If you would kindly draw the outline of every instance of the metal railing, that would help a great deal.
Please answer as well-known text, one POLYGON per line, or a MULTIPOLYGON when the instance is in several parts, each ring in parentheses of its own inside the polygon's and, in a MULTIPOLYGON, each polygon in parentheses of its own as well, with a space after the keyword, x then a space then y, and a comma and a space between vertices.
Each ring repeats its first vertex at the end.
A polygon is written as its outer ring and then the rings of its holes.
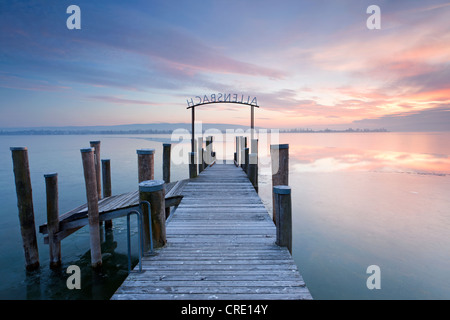
MULTIPOLYGON (((147 201, 143 201, 139 203, 140 211, 136 210, 133 210, 127 213, 127 239, 128 261, 128 273, 131 273, 131 215, 136 214, 138 223, 138 238, 139 250, 138 248, 139 254, 139 273, 143 272, 142 269, 142 258, 145 254, 144 253, 144 239, 143 230, 142 215, 143 209, 142 204, 147 204, 149 219, 151 217, 150 203, 147 201)), ((150 232, 150 253, 153 253, 153 244, 151 223, 149 224, 150 232)))

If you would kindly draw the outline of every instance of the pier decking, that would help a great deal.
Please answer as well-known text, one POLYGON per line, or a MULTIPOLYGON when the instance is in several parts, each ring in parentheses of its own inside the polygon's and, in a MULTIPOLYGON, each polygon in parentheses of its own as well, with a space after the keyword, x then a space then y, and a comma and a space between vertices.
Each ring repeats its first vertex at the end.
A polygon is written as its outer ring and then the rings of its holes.
MULTIPOLYGON (((139 206, 139 193, 137 189, 136 191, 121 194, 112 196, 99 200, 98 204, 99 208, 99 220, 102 221, 124 216, 131 210, 136 210, 139 206)), ((82 227, 88 224, 88 208, 87 204, 84 204, 63 214, 59 218, 59 231, 55 236, 59 242, 82 227)), ((165 184, 165 204, 167 208, 178 205, 182 197, 180 194, 181 191, 188 181, 188 179, 165 184)), ((48 228, 47 224, 39 225, 39 232, 46 235, 44 238, 44 242, 48 245, 48 228)))
POLYGON ((156 255, 142 258, 143 273, 131 273, 111 298, 115 300, 134 299, 168 300, 177 299, 226 299, 230 300, 245 299, 312 299, 310 294, 287 248, 276 246, 276 227, 258 195, 242 169, 233 165, 216 164, 207 168, 196 178, 189 180, 182 190, 183 199, 176 210, 167 220, 167 244, 164 248, 156 250, 156 255))

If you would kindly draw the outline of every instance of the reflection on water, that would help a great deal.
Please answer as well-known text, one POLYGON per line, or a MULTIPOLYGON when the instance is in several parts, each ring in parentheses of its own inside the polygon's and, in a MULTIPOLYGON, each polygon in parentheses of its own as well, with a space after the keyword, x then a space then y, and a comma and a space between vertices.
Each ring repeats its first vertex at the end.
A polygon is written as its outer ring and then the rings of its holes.
POLYGON ((386 151, 357 149, 351 148, 320 147, 304 146, 296 146, 294 150, 290 152, 290 157, 293 162, 291 167, 294 171, 301 172, 327 172, 348 171, 403 172, 410 173, 427 174, 444 175, 450 173, 450 156, 439 154, 427 154, 386 151))
MULTIPOLYGON (((450 238, 447 233, 450 228, 450 133, 325 133, 321 134, 280 134, 280 143, 288 143, 290 154, 290 185, 292 189, 293 221, 293 257, 315 299, 450 299, 450 281, 447 274, 450 269, 450 238), (381 290, 368 290, 366 268, 374 264, 381 267, 381 290)), ((113 195, 137 189, 137 165, 136 150, 142 148, 156 148, 155 179, 162 179, 162 142, 170 142, 170 136, 148 135, 128 136, 22 136, 0 137, 0 192, 2 196, 0 235, 0 267, 3 277, 0 283, 0 299, 107 299, 127 275, 126 220, 121 218, 113 220, 113 232, 104 234, 103 253, 103 273, 93 274, 90 267, 89 228, 81 229, 62 242, 62 257, 63 265, 59 271, 50 271, 48 267, 48 246, 43 245, 43 236, 38 233, 38 239, 41 267, 37 273, 25 273, 9 146, 28 146, 36 221, 37 226, 46 222, 44 173, 59 172, 60 212, 66 212, 86 201, 79 148, 88 146, 90 140, 102 140, 102 158, 111 158, 113 195), (71 263, 82 268, 82 290, 68 290, 65 285, 68 275, 64 272, 71 263)), ((266 207, 271 211, 271 173, 266 161, 260 161, 259 192, 266 207)), ((188 175, 187 164, 172 167, 172 180, 186 179, 188 175)), ((134 251, 135 263, 138 254, 134 251)))
MULTIPOLYGON (((117 243, 114 239, 114 231, 110 230, 105 232, 102 227, 102 260, 103 264, 101 270, 94 272, 91 267, 91 259, 89 249, 75 259, 77 260, 64 261, 61 267, 55 270, 48 270, 47 266, 41 266, 40 270, 33 272, 26 272, 26 277, 24 281, 26 288, 26 300, 40 300, 44 299, 55 300, 84 300, 88 299, 99 300, 109 299, 111 295, 115 290, 118 284, 124 281, 128 274, 127 269, 128 260, 127 255, 120 252, 116 252, 117 243), (68 290, 66 283, 69 276, 66 271, 71 264, 80 267, 81 281, 81 290, 74 289, 68 290)), ((134 256, 133 263, 137 264, 137 260, 134 256)))
MULTIPOLYGON (((293 256, 314 298, 319 299, 450 299, 450 279, 447 274, 450 267, 450 238, 447 233, 450 228, 450 198, 447 193, 450 188, 450 137, 449 133, 431 134, 412 134, 391 133, 387 134, 333 134, 291 134, 282 136, 280 143, 290 143, 290 184, 292 188, 293 220, 293 256), (381 268, 381 290, 370 290, 366 288, 367 267, 374 264, 381 268)), ((263 182, 260 186, 260 194, 265 201, 266 206, 270 207, 270 169, 265 168, 263 182)))

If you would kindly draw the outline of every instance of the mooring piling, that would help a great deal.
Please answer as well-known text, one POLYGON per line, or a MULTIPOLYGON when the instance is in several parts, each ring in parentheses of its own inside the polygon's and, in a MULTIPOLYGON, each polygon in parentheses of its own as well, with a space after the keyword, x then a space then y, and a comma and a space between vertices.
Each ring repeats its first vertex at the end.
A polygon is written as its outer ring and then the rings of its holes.
MULTIPOLYGON (((171 179, 170 177, 171 161, 171 144, 165 144, 167 143, 163 144, 163 179, 166 183, 170 183, 171 179)), ((167 218, 170 214, 171 208, 169 207, 165 209, 165 214, 167 218)))
POLYGON ((154 179, 154 157, 155 149, 139 149, 137 150, 138 160, 138 182, 140 182, 154 179))
POLYGON ((240 143, 241 151, 240 149, 241 155, 241 159, 240 166, 243 170, 245 166, 245 156, 246 140, 244 136, 242 136, 240 137, 241 141, 240 143))
POLYGON ((147 201, 150 205, 150 214, 149 216, 147 204, 143 203, 143 218, 144 240, 144 250, 147 251, 150 249, 150 238, 151 236, 154 248, 161 248, 167 243, 166 234, 165 198, 164 180, 147 180, 149 181, 144 181, 139 184, 139 197, 141 202, 147 201))
POLYGON ((240 138, 241 137, 237 136, 235 138, 235 153, 234 158, 236 167, 237 166, 239 166, 240 156, 240 138))
POLYGON ((197 159, 198 165, 198 171, 199 175, 204 169, 203 164, 204 163, 203 158, 204 158, 203 151, 203 137, 198 137, 197 149, 198 155, 197 159))
POLYGON ((38 269, 40 264, 36 234, 34 213, 32 193, 32 189, 30 173, 28 157, 28 149, 25 147, 11 147, 14 174, 15 180, 17 199, 17 203, 19 214, 19 219, 25 258, 26 270, 31 271, 38 269))
POLYGON ((244 148, 244 160, 243 169, 246 174, 248 174, 249 157, 249 148, 245 147, 247 148, 244 148))
MULTIPOLYGON (((112 196, 111 172, 111 170, 110 159, 103 159, 101 160, 102 170, 102 176, 103 194, 103 198, 106 198, 112 196)), ((106 220, 105 223, 105 229, 111 229, 112 227, 112 220, 106 220)))
POLYGON ((85 180, 88 212, 91 255, 91 264, 94 269, 100 269, 102 265, 101 246, 99 223, 98 194, 94 155, 94 148, 86 148, 80 150, 82 155, 82 160, 85 180))
POLYGON ((248 170, 247 175, 249 179, 256 191, 257 193, 258 191, 258 183, 257 176, 258 178, 257 159, 257 154, 253 153, 251 153, 248 158, 249 158, 248 170))
POLYGON ((163 179, 165 182, 166 183, 170 183, 171 179, 170 177, 171 173, 171 144, 167 143, 164 143, 163 146, 163 179))
POLYGON ((197 172, 196 157, 196 152, 189 152, 189 176, 190 178, 194 178, 197 177, 197 172))
POLYGON ((50 173, 44 175, 46 188, 47 219, 48 234, 49 244, 49 249, 50 269, 58 269, 61 265, 61 245, 60 241, 56 239, 56 235, 59 231, 59 211, 58 178, 58 173, 50 173))
POLYGON ((274 207, 276 207, 275 213, 276 223, 276 244, 281 247, 287 247, 290 253, 292 254, 292 215, 291 192, 291 187, 283 185, 273 186, 273 192, 275 196, 275 200, 274 207))
POLYGON ((102 193, 101 188, 102 190, 101 169, 101 157, 100 153, 101 141, 90 141, 90 144, 91 148, 94 148, 94 155, 95 171, 96 177, 97 189, 98 199, 102 199, 102 193))
POLYGON ((254 177, 254 186, 257 193, 258 191, 258 181, 259 167, 258 162, 259 164, 258 151, 258 139, 252 139, 251 142, 251 153, 255 155, 254 157, 253 155, 253 160, 250 160, 250 164, 254 163, 255 167, 254 172, 255 170, 254 177))
POLYGON ((211 165, 213 161, 212 156, 212 138, 213 137, 209 136, 207 138, 206 136, 205 148, 205 152, 204 156, 206 165, 211 165))

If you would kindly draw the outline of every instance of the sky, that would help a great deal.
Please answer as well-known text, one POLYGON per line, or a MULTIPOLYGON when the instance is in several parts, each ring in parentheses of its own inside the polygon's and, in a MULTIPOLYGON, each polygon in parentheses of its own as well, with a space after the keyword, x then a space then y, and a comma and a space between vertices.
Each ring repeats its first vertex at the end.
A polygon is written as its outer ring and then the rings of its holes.
MULTIPOLYGON (((0 127, 76 126, 191 122, 186 100, 199 96, 227 93, 256 97, 260 107, 255 114, 256 126, 271 128, 310 128, 314 129, 383 128, 390 130, 415 131, 450 130, 450 1, 304 0, 226 0, 176 0, 97 1, 65 0, 27 1, 0 0, 0 127), (71 15, 65 11, 73 3, 81 9, 81 29, 68 30, 66 22, 71 15), (366 12, 369 5, 379 5, 381 29, 370 30, 365 23, 371 15, 366 12)), ((196 119, 205 122, 216 123, 249 124, 250 111, 247 106, 220 104, 196 108, 196 119)))

